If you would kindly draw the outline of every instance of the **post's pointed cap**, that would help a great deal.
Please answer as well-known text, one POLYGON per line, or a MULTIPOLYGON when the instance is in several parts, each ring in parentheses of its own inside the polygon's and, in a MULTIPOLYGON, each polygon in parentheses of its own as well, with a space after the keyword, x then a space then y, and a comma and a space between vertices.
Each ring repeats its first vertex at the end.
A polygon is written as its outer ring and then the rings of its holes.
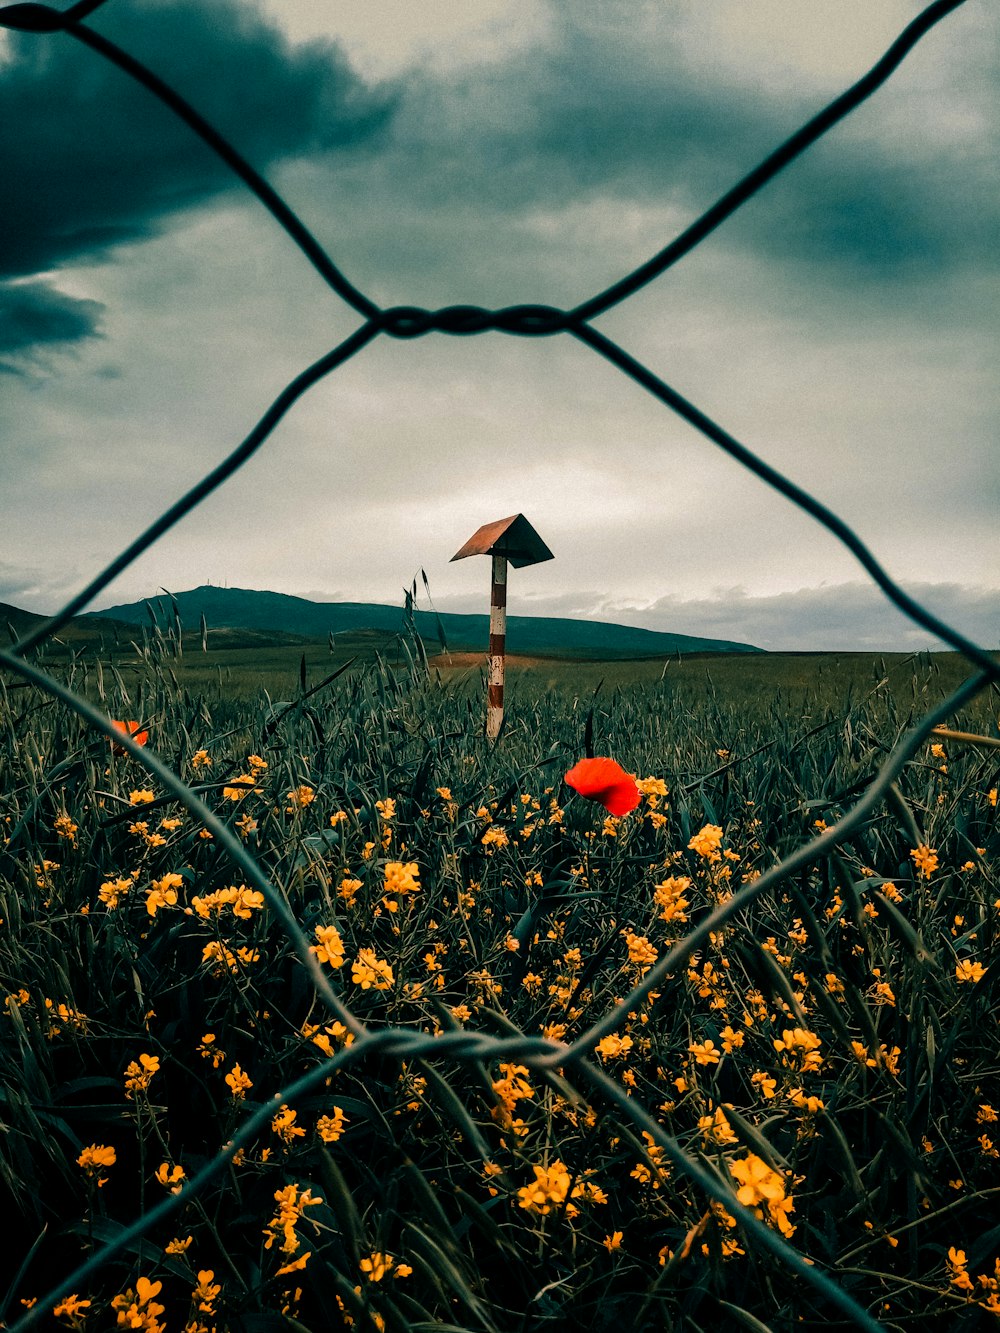
POLYGON ((474 555, 504 555, 516 569, 555 558, 552 553, 526 518, 521 513, 483 525, 477 530, 450 560, 454 561, 474 555))

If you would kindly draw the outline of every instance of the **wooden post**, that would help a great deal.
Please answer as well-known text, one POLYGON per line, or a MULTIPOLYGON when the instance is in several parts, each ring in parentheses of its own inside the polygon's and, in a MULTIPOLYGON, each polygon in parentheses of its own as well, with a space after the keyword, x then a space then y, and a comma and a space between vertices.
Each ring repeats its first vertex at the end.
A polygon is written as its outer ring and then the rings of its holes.
POLYGON ((490 611, 489 662, 486 732, 487 738, 492 742, 496 740, 503 720, 505 655, 507 573, 507 556, 493 552, 490 611))
POLYGON ((507 585, 508 563, 517 569, 554 558, 552 553, 521 513, 481 526, 453 557, 453 561, 476 555, 490 555, 492 559, 486 735, 491 743, 496 741, 503 721, 507 585))

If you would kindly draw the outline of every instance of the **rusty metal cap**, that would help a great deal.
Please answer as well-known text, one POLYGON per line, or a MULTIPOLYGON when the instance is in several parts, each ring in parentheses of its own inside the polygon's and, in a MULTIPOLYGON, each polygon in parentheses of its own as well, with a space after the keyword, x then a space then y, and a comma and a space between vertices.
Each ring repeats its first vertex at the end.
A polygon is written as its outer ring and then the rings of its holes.
POLYGON ((552 553, 526 518, 521 513, 483 525, 477 530, 450 560, 454 561, 474 555, 504 555, 516 569, 555 558, 552 553))

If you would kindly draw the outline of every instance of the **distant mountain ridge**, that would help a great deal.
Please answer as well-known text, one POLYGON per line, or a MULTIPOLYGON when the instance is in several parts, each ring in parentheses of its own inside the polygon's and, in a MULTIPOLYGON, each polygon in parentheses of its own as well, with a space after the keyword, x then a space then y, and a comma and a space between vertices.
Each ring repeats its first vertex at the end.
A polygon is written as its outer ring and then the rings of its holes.
MULTIPOLYGON (((173 623, 175 603, 184 630, 198 631, 203 616, 210 629, 235 628, 299 635, 317 639, 354 630, 376 630, 398 634, 405 629, 405 613, 400 606, 347 602, 317 602, 285 594, 210 585, 87 613, 87 618, 108 618, 136 625, 148 625, 152 615, 162 629, 173 623)), ((606 622, 561 618, 507 615, 507 650, 513 654, 607 658, 655 657, 708 652, 755 653, 764 651, 749 644, 635 628, 606 622)), ((489 615, 443 613, 414 611, 415 629, 433 652, 440 642, 439 625, 450 648, 456 651, 487 650, 489 615)))

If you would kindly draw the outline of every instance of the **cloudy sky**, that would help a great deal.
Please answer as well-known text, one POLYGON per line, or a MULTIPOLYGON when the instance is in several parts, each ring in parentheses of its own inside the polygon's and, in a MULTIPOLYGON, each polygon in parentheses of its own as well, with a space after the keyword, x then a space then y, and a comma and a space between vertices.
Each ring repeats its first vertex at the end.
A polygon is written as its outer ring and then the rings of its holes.
MULTIPOLYGON (((472 0, 108 0, 87 22, 176 86, 280 191, 351 281, 378 305, 577 305, 655 253, 788 134, 862 74, 923 6, 913 0, 472 0)), ((486 610, 489 565, 448 559, 481 523, 523 511, 557 559, 511 575, 512 610, 589 617, 786 648, 923 648, 933 640, 894 611, 837 541, 570 336, 528 340, 492 332, 474 338, 377 339, 301 399, 245 468, 100 594, 99 606, 211 582, 338 600, 395 601, 422 567, 439 610, 486 610)), ((594 323, 703 411, 849 521, 900 583, 987 647, 1000 643, 997 433, 999 411, 1000 205, 997 184, 1000 11, 989 0, 968 0, 927 35, 886 85, 666 275, 594 323)), ((50 612, 243 438, 286 382, 362 323, 211 153, 144 90, 67 35, 0 34, 0 601, 50 612)))

